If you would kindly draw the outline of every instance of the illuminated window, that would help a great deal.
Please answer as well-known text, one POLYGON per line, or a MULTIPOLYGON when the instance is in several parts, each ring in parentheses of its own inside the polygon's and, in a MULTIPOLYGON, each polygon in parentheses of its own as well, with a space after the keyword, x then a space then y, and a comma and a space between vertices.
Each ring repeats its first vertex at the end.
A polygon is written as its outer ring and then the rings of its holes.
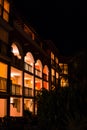
POLYGON ((1 62, 0 63, 0 68, 4 68, 2 69, 0 69, 0 91, 1 91, 5 92, 7 89, 7 65, 1 62))
POLYGON ((59 65, 62 72, 63 74, 63 64, 61 62, 59 65))
POLYGON ((48 81, 48 75, 49 71, 47 66, 45 65, 43 69, 43 78, 48 81))
POLYGON ((33 99, 24 99, 24 110, 28 110, 32 112, 33 112, 33 99))
POLYGON ((29 51, 24 58, 25 66, 24 65, 25 70, 29 71, 29 72, 33 73, 34 69, 33 70, 34 66, 33 68, 34 64, 34 60, 33 56, 29 51))
POLYGON ((10 73, 12 85, 10 86, 11 88, 11 92, 12 94, 21 95, 22 93, 22 72, 19 70, 13 67, 11 67, 11 73, 10 73))
POLYGON ((51 72, 54 77, 55 74, 55 70, 53 69, 51 69, 51 72))
POLYGON ((59 75, 57 71, 56 73, 56 77, 58 80, 59 75))
POLYGON ((35 75, 39 75, 37 76, 42 77, 42 64, 40 60, 37 60, 35 64, 35 75))
POLYGON ((22 99, 17 97, 10 97, 10 116, 16 117, 14 116, 18 117, 22 116, 22 99))
POLYGON ((9 19, 9 14, 10 6, 8 1, 6 0, 0 0, 0 16, 2 16, 4 20, 6 20, 8 23, 9 19))
MULTIPOLYGON (((1 117, 5 117, 7 115, 7 99, 3 99, 4 98, 0 99, 0 119, 1 119, 1 117)), ((0 123, 1 124, 1 122, 0 123)), ((1 120, 0 120, 1 121, 1 120)), ((1 130, 1 129, 0 130, 1 130)))
POLYGON ((33 76, 29 74, 25 73, 24 74, 24 95, 27 96, 33 96, 33 91, 34 85, 33 80, 33 76))
POLYGON ((36 90, 40 90, 42 87, 42 80, 38 78, 35 78, 35 88, 36 90))
POLYGON ((55 60, 54 59, 54 55, 51 51, 51 59, 55 60))
POLYGON ((48 90, 48 82, 44 81, 43 82, 43 87, 48 90))
POLYGON ((62 78, 61 79, 61 87, 68 87, 69 85, 68 79, 62 78))
POLYGON ((0 76, 0 91, 6 92, 4 91, 6 91, 6 87, 7 81, 5 78, 1 78, 0 76))
POLYGON ((64 74, 68 74, 68 65, 66 64, 64 64, 64 74))
POLYGON ((47 65, 45 65, 43 69, 43 87, 47 89, 48 89, 49 85, 48 87, 48 73, 49 73, 47 65))
POLYGON ((9 14, 9 4, 7 0, 4 0, 4 8, 9 14))
POLYGON ((4 0, 4 6, 3 17, 7 22, 9 18, 9 17, 8 13, 9 15, 9 4, 7 0, 4 0))
POLYGON ((58 65, 58 58, 56 56, 55 60, 58 65))
POLYGON ((59 65, 61 69, 63 74, 68 74, 68 66, 69 65, 60 63, 59 65))
POLYGON ((16 57, 17 55, 18 59, 21 59, 21 57, 19 53, 19 51, 16 45, 15 44, 14 42, 11 47, 12 47, 12 52, 16 57))
POLYGON ((55 70, 53 69, 51 69, 51 79, 53 83, 55 80, 55 70))
POLYGON ((7 65, 1 62, 0 63, 0 77, 7 78, 7 65), (1 69, 2 68, 4 69, 1 69))

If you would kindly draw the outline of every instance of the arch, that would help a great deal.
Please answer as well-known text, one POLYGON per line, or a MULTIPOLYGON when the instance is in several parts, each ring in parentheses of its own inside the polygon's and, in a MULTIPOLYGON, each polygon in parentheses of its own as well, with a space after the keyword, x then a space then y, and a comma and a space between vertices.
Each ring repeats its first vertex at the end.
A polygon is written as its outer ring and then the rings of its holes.
POLYGON ((43 69, 43 78, 48 81, 49 71, 48 66, 46 64, 43 69))
POLYGON ((49 70, 47 65, 46 64, 43 69, 43 73, 47 74, 48 76, 49 70))
POLYGON ((26 68, 24 69, 32 73, 34 72, 34 60, 33 56, 31 52, 27 52, 24 58, 25 66, 24 68, 26 68))
POLYGON ((48 79, 49 75, 49 70, 47 65, 45 65, 43 69, 43 87, 48 90, 49 90, 49 86, 48 81, 49 77, 48 79))
POLYGON ((36 72, 35 74, 41 77, 42 77, 42 62, 38 59, 35 64, 35 68, 36 72))
POLYGON ((20 59, 21 59, 22 55, 23 55, 22 50, 20 46, 17 42, 12 42, 11 46, 12 48, 12 53, 20 59))
POLYGON ((42 62, 38 59, 35 64, 35 68, 39 69, 37 70, 42 70, 42 62))
POLYGON ((24 58, 24 62, 31 64, 35 63, 34 62, 34 58, 31 52, 27 52, 24 58))

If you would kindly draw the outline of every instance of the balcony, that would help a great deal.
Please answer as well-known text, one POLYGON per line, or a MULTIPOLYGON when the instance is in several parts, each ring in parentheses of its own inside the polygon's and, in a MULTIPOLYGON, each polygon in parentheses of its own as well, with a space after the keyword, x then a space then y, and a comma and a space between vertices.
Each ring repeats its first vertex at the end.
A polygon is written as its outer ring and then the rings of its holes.
POLYGON ((32 97, 33 95, 33 89, 32 88, 24 87, 24 96, 28 97, 32 97))
POLYGON ((51 64, 54 68, 56 64, 54 60, 52 58, 51 60, 51 64))
POLYGON ((7 92, 7 79, 2 77, 0 77, 0 92, 7 92))
POLYGON ((55 85, 56 83, 56 77, 54 76, 52 76, 51 83, 55 85))
POLYGON ((11 94, 14 95, 21 95, 21 86, 16 84, 12 84, 10 91, 11 94))
POLYGON ((36 96, 42 91, 39 90, 35 90, 35 96, 36 96))
POLYGON ((33 68, 30 64, 24 63, 24 69, 29 72, 32 73, 33 73, 33 68))
POLYGON ((41 77, 41 71, 35 68, 35 75, 39 77, 41 77))
POLYGON ((48 75, 44 73, 43 74, 43 80, 48 81, 48 75))

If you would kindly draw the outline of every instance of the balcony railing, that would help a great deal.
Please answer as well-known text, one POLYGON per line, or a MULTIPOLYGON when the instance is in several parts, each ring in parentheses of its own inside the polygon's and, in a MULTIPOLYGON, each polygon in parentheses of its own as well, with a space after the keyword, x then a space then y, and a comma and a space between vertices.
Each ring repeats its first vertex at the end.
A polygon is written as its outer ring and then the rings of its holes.
POLYGON ((24 69, 29 72, 33 73, 33 69, 32 65, 25 63, 24 64, 24 69))
POLYGON ((42 91, 39 90, 35 90, 35 96, 36 96, 42 91))
POLYGON ((30 96, 28 97, 33 96, 33 89, 32 88, 24 87, 24 96, 30 96))
POLYGON ((21 95, 21 86, 16 84, 12 84, 11 89, 11 91, 10 91, 12 95, 21 95))
POLYGON ((54 76, 52 76, 52 81, 51 79, 53 85, 54 84, 56 83, 56 77, 54 76))
POLYGON ((0 77, 0 91, 2 92, 6 92, 7 90, 7 79, 2 77, 0 77))
POLYGON ((52 58, 51 60, 51 65, 54 66, 57 64, 55 62, 52 58))
POLYGON ((59 81, 56 77, 56 85, 58 85, 59 81))
POLYGON ((48 81, 48 75, 44 73, 43 74, 43 79, 47 81, 48 81))
POLYGON ((35 75, 41 77, 41 71, 35 68, 35 75))

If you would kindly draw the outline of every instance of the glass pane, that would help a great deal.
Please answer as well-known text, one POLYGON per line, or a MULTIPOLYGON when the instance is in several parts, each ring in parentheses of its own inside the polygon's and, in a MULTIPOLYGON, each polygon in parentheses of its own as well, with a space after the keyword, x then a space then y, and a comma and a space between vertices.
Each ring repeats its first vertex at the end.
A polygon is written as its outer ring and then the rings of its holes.
POLYGON ((20 86, 16 86, 16 94, 20 94, 20 86))
POLYGON ((68 65, 66 64, 64 64, 64 74, 68 74, 68 65))
MULTIPOLYGON (((2 98, 2 99, 0 99, 0 119, 1 119, 1 117, 5 117, 7 115, 7 99, 4 99, 2 98)), ((3 126, 1 126, 3 124, 0 122, 0 130, 5 128, 3 128, 3 126)), ((0 121, 2 121, 0 120, 0 121)), ((2 118, 3 119, 3 118, 2 118)))
POLYGON ((15 94, 15 87, 16 86, 12 85, 12 94, 15 94))
POLYGON ((0 91, 2 91, 6 92, 6 79, 2 78, 0 78, 0 91))
POLYGON ((9 17, 7 12, 4 10, 3 15, 3 19, 7 21, 8 22, 9 17))
POLYGON ((4 8, 9 14, 9 4, 7 0, 4 0, 4 8))

